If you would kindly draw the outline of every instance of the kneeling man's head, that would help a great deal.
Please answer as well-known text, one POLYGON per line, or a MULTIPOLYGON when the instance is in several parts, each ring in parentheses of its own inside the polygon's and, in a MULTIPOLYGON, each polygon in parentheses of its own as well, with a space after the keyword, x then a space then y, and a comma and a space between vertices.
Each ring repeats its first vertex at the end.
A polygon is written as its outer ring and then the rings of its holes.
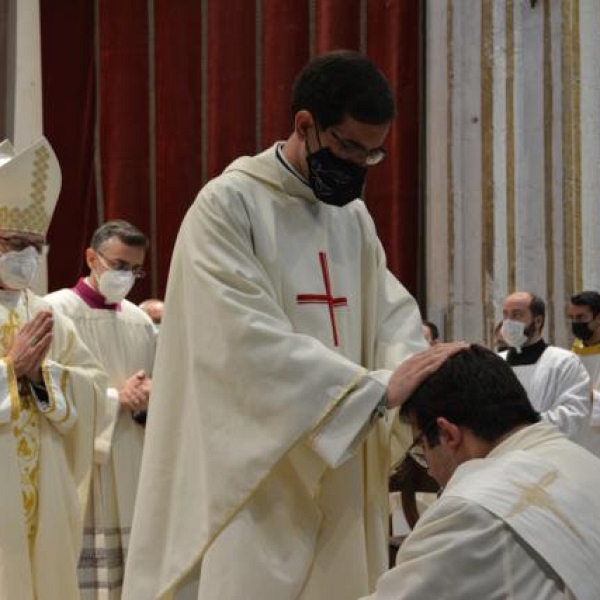
POLYGON ((420 462, 426 464, 429 473, 441 486, 445 486, 457 467, 465 461, 486 456, 494 446, 519 429, 539 421, 539 415, 532 406, 523 387, 506 361, 489 350, 473 344, 467 349, 452 356, 434 373, 422 383, 402 407, 401 414, 411 425, 414 438, 411 455, 420 455, 420 462))

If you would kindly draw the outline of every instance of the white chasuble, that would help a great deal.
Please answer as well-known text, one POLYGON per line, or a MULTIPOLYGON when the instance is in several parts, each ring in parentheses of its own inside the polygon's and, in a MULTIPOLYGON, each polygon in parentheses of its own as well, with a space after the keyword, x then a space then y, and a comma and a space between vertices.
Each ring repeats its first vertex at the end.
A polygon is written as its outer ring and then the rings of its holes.
POLYGON ((77 567, 83 535, 83 518, 92 468, 95 424, 104 412, 105 378, 87 349, 78 338, 70 321, 55 314, 52 345, 42 364, 42 373, 48 398, 41 399, 25 380, 17 381, 11 361, 5 357, 18 330, 40 310, 50 308, 42 300, 30 293, 1 291, 0 296, 0 341, 3 357, 0 361, 0 527, 0 598, 24 600, 75 600, 79 598, 77 582, 77 567))
POLYGON ((191 595, 202 600, 253 598, 344 600, 369 592, 388 562, 390 438, 394 415, 370 425, 370 415, 383 396, 391 371, 408 355, 425 348, 419 311, 413 298, 386 269, 384 253, 365 205, 359 199, 340 209, 318 202, 308 187, 278 159, 274 147, 255 157, 239 159, 201 191, 182 223, 172 261, 156 361, 153 394, 124 587, 126 600, 169 598, 191 571, 200 567, 200 579, 191 595))
POLYGON ((86 283, 81 279, 75 289, 65 289, 49 294, 46 298, 55 309, 65 314, 72 320, 79 335, 108 375, 107 403, 110 407, 112 419, 107 422, 103 435, 96 439, 97 463, 94 468, 90 499, 86 516, 84 544, 79 567, 79 581, 82 599, 117 599, 121 597, 121 590, 144 440, 144 428, 133 420, 130 410, 120 409, 118 391, 128 378, 140 370, 152 375, 156 341, 156 329, 147 315, 127 299, 110 309, 92 307, 77 293, 86 283))
POLYGON ((411 600, 435 598, 460 598, 470 599, 505 598, 547 600, 594 600, 600 597, 600 579, 597 574, 600 561, 600 500, 596 491, 600 485, 600 460, 576 444, 568 440, 553 426, 542 422, 520 430, 495 447, 486 458, 470 460, 460 465, 448 483, 442 495, 422 516, 413 531, 404 542, 397 556, 397 566, 380 579, 376 592, 368 600, 411 600))

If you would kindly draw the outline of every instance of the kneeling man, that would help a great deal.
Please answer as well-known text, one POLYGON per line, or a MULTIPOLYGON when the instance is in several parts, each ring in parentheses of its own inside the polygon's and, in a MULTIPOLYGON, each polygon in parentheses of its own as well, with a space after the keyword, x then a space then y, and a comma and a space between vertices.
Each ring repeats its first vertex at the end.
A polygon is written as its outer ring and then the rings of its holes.
MULTIPOLYGON (((381 577, 371 600, 397 600, 409 598, 492 598, 501 597, 546 599, 573 598, 590 600, 600 598, 600 579, 596 573, 600 561, 600 498, 596 491, 600 486, 600 460, 580 446, 570 441, 553 425, 541 421, 528 400, 526 393, 509 366, 498 356, 478 346, 473 346, 451 357, 408 398, 400 411, 413 428, 414 442, 409 452, 428 467, 428 471, 444 489, 439 499, 424 514, 398 553, 396 567, 381 577)), ((409 370, 411 361, 419 361, 418 354, 401 366, 409 370)))

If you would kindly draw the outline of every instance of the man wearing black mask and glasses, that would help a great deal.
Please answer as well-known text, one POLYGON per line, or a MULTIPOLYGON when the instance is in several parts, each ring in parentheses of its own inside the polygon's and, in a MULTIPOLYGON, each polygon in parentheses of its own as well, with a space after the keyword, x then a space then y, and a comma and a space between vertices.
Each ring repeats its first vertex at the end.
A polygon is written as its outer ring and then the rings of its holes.
POLYGON ((396 402, 388 387, 392 372, 408 355, 425 347, 419 310, 413 298, 387 270, 385 256, 365 204, 360 199, 367 169, 385 159, 384 146, 396 108, 388 81, 367 57, 351 51, 337 51, 312 60, 297 77, 292 96, 293 129, 290 136, 259 155, 238 159, 202 190, 186 216, 178 236, 171 265, 153 383, 153 396, 123 596, 129 599, 161 597, 167 590, 189 586, 186 598, 227 600, 269 598, 346 600, 369 592, 387 562, 389 447, 392 419, 377 418, 396 402))
POLYGON ((600 294, 595 291, 583 291, 571 297, 568 311, 572 332, 575 338, 571 350, 578 355, 588 372, 591 382, 590 398, 591 402, 591 415, 582 437, 582 444, 591 451, 600 457, 600 294))

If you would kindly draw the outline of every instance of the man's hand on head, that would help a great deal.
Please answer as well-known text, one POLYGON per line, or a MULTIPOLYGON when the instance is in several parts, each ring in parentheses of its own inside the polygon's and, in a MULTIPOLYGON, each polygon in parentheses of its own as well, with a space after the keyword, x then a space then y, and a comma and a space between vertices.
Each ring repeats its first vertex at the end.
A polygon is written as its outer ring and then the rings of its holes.
POLYGON ((393 373, 388 384, 387 393, 387 408, 395 408, 404 404, 421 383, 437 370, 451 356, 469 347, 469 343, 462 342, 442 343, 414 355, 403 362, 393 373))

